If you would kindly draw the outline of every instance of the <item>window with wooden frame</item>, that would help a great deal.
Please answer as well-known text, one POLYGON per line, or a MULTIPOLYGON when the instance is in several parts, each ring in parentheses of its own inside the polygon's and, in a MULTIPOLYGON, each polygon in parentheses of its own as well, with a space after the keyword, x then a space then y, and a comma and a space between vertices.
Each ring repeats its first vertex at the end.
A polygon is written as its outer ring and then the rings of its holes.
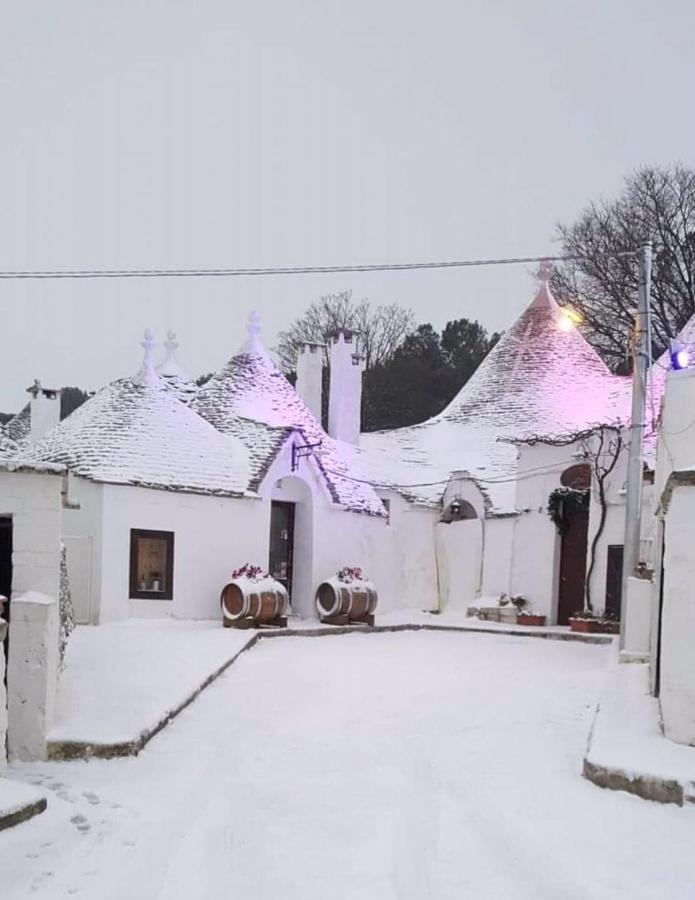
POLYGON ((131 529, 130 554, 130 599, 173 600, 174 533, 170 532, 135 529, 131 529))

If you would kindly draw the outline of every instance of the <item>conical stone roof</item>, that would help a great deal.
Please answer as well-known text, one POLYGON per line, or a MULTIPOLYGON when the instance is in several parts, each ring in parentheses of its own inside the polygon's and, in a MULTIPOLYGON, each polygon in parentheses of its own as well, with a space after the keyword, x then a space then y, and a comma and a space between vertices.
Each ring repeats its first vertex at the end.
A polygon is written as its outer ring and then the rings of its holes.
POLYGON ((137 376, 118 380, 108 385, 88 400, 41 439, 22 452, 22 461, 63 463, 76 475, 99 482, 135 485, 196 493, 241 496, 247 489, 250 478, 248 453, 242 442, 231 436, 223 435, 174 396, 155 372, 151 360, 152 338, 145 335, 146 360, 137 376))
POLYGON ((510 436, 565 434, 581 431, 592 425, 627 420, 629 406, 625 402, 630 381, 613 375, 553 298, 547 280, 543 280, 535 297, 515 323, 503 336, 455 398, 433 421, 442 420, 494 428, 510 436))
MULTIPOLYGON (((292 386, 262 346, 259 337, 260 326, 258 317, 252 314, 248 327, 249 338, 238 354, 233 357, 200 388, 190 407, 222 433, 244 435, 249 422, 264 426, 268 429, 300 429, 308 444, 322 443, 315 457, 334 501, 349 510, 384 516, 384 507, 371 486, 354 479, 350 469, 351 449, 329 437, 292 386)), ((258 427, 255 431, 256 441, 260 437, 258 427)))
POLYGON ((596 425, 626 423, 629 419, 630 379, 614 376, 551 295, 546 271, 534 299, 504 335, 453 400, 440 414, 418 425, 360 436, 368 457, 387 454, 393 461, 392 484, 403 492, 425 502, 438 502, 452 472, 465 472, 479 483, 493 513, 514 512, 516 493, 517 450, 512 441, 536 437, 567 436, 580 433, 596 425), (428 466, 413 490, 401 490, 413 465, 428 466))

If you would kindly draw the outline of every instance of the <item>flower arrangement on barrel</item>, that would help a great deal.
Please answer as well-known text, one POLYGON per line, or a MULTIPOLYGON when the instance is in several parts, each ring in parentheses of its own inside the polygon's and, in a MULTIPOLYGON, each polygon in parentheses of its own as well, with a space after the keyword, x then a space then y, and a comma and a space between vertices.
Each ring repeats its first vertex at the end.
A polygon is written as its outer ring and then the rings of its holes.
POLYGON ((237 580, 241 578, 245 578, 252 581, 260 581, 269 577, 268 573, 261 567, 246 563, 232 572, 232 579, 237 580))
POLYGON ((340 582, 348 584, 354 581, 363 581, 367 580, 361 568, 359 567, 351 567, 347 566, 338 570, 336 576, 340 582))

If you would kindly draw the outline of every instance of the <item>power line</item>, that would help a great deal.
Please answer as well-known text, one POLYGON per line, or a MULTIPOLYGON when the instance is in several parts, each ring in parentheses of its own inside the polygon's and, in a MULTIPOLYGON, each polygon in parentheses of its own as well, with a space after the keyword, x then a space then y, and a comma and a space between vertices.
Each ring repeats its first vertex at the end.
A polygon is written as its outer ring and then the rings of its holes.
MULTIPOLYGON (((392 271, 462 268, 552 262, 579 261, 589 258, 581 255, 560 255, 556 256, 538 256, 431 261, 323 266, 297 266, 253 268, 135 269, 13 270, 0 271, 0 279, 9 280, 48 279, 114 279, 137 278, 193 278, 298 275, 392 271)), ((639 250, 628 250, 599 255, 604 259, 635 257, 639 250)))

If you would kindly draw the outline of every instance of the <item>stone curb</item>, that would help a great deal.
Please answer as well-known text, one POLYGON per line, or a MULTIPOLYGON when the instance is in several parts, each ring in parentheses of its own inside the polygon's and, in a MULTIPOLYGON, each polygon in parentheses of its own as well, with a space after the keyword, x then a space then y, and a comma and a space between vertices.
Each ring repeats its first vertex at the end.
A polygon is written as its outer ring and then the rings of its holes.
POLYGON ((604 767, 591 762, 585 757, 583 761, 582 775, 594 784, 605 789, 628 792, 636 795, 644 799, 666 804, 684 805, 684 794, 683 787, 678 781, 651 776, 631 776, 621 769, 604 767))
POLYGON ((0 814, 0 831, 15 826, 24 822, 45 811, 47 807, 47 799, 42 797, 34 801, 27 803, 7 814, 0 814))
POLYGON ((522 628, 496 629, 492 628, 421 623, 405 623, 390 625, 377 625, 329 626, 307 630, 293 628, 257 631, 237 653, 214 671, 186 698, 178 705, 167 713, 153 728, 145 730, 135 739, 131 741, 104 744, 64 741, 47 741, 47 759, 53 761, 85 760, 95 758, 104 759, 137 756, 150 740, 154 737, 198 697, 201 692, 216 680, 244 653, 253 647, 260 639, 287 637, 318 637, 354 633, 382 633, 412 631, 435 631, 477 633, 527 637, 595 644, 606 644, 614 641, 611 635, 583 634, 544 631, 522 628))

